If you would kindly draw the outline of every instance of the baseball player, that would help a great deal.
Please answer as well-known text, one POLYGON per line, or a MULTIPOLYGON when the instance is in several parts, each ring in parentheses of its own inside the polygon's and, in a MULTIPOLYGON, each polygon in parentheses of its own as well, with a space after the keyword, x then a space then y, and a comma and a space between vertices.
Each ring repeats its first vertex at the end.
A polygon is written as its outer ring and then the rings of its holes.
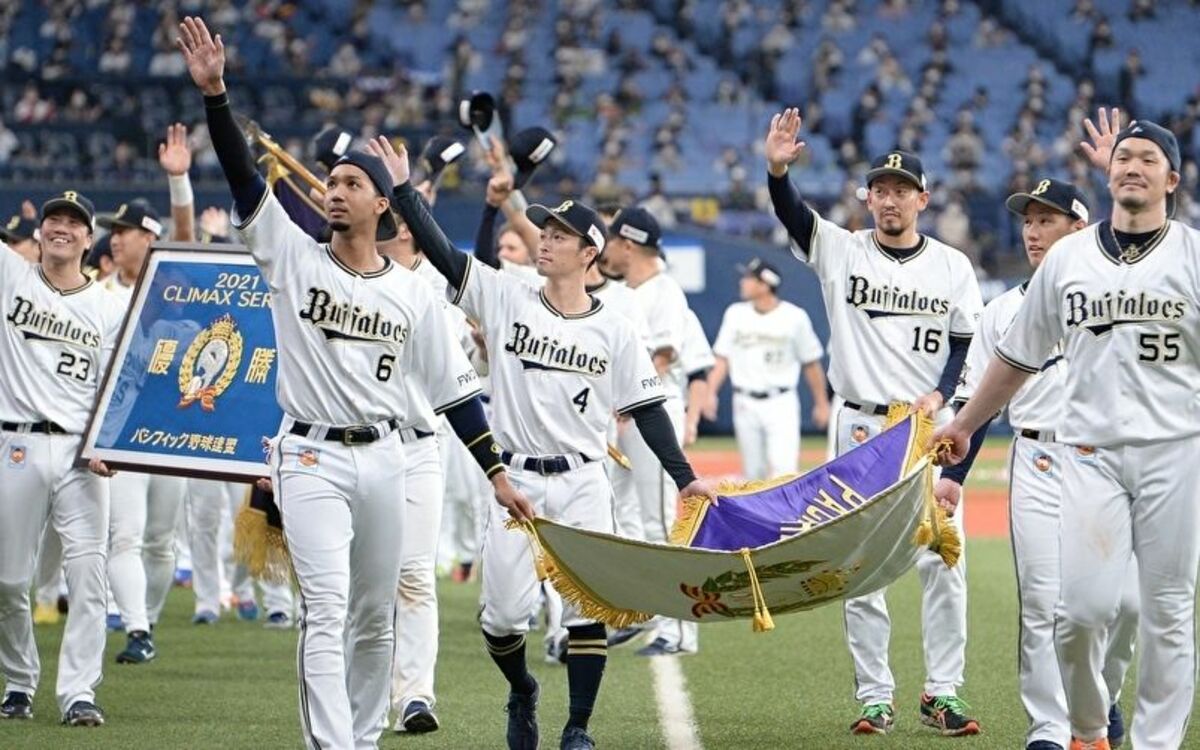
MULTIPOLYGON (((606 429, 613 412, 630 414, 685 496, 713 494, 707 484, 696 479, 681 450, 663 406, 664 392, 649 357, 628 320, 585 292, 584 271, 604 248, 606 237, 595 211, 571 199, 554 209, 533 205, 526 214, 542 231, 536 265, 546 284, 540 289, 458 253, 442 233, 409 180, 407 158, 403 148, 398 155, 382 137, 371 148, 387 160, 397 185, 392 202, 435 267, 446 276, 457 304, 480 325, 488 344, 494 389, 493 408, 498 440, 508 447, 500 456, 512 470, 513 482, 533 499, 533 508, 508 507, 517 519, 529 519, 536 512, 563 523, 606 532, 613 529, 611 495, 601 460, 606 452, 606 429)), ((538 740, 536 709, 540 687, 525 665, 525 637, 539 602, 539 588, 528 542, 519 534, 504 529, 499 508, 492 507, 483 548, 483 605, 480 619, 490 655, 509 683, 507 739, 510 748, 537 748, 538 740)), ((560 740, 560 748, 579 750, 595 747, 586 730, 606 662, 606 631, 602 624, 583 618, 573 605, 565 604, 563 620, 569 631, 567 664, 571 711, 560 740)))
POLYGON ((694 311, 688 308, 685 318, 685 328, 683 346, 680 353, 680 362, 686 381, 686 403, 683 445, 689 446, 695 443, 698 438, 699 422, 710 399, 711 390, 708 381, 708 377, 716 363, 716 357, 698 317, 694 311))
MULTIPOLYGON (((646 345, 651 351, 656 370, 662 379, 665 397, 664 407, 675 431, 676 441, 682 443, 686 424, 686 394, 687 378, 681 359, 687 328, 687 301, 679 284, 665 272, 660 257, 662 232, 657 222, 644 208, 627 208, 619 212, 609 227, 611 239, 605 254, 610 268, 621 276, 632 291, 650 327, 646 345)), ((634 484, 642 510, 643 538, 650 542, 667 543, 676 516, 677 494, 648 444, 637 435, 630 434, 625 453, 633 464, 634 484)), ((637 652, 644 656, 695 653, 698 649, 698 628, 696 623, 656 617, 650 630, 648 644, 637 652)))
MULTIPOLYGON (((1035 376, 1018 391, 1007 406, 1014 434, 1010 457, 1010 521, 1020 603, 1019 672, 1022 701, 1030 723, 1026 736, 1027 750, 1064 750, 1069 741, 1066 701, 1054 648, 1054 608, 1059 598, 1059 512, 1063 464, 1070 460, 1070 448, 1054 440, 1062 409, 1067 364, 1057 347, 1035 376)), ((1058 240, 1087 226, 1089 215, 1086 197, 1073 184, 1045 178, 1031 192, 1012 194, 1005 203, 1009 210, 1022 218, 1022 236, 1030 265, 1036 270, 1058 240)), ((955 402, 965 402, 972 396, 997 344, 1011 325, 1026 296, 1028 282, 1012 289, 985 305, 977 334, 973 339, 955 402)), ((1132 656, 1137 617, 1136 565, 1130 564, 1122 606, 1110 629, 1104 672, 1112 702, 1108 733, 1112 741, 1125 734, 1116 701, 1132 656)), ((964 462, 944 470, 935 490, 939 500, 953 507, 988 428, 986 424, 972 437, 972 451, 964 462)))
POLYGON ((32 718, 32 698, 38 686, 40 667, 30 613, 29 596, 42 529, 49 523, 62 542, 70 604, 59 658, 56 697, 65 724, 73 726, 103 725, 105 716, 95 702, 95 688, 101 680, 105 632, 105 564, 108 524, 108 481, 74 465, 81 438, 125 312, 119 300, 89 280, 80 269, 93 235, 94 208, 88 198, 69 190, 43 204, 39 226, 41 262, 34 266, 0 243, 0 383, 0 519, 0 648, 0 669, 5 681, 0 719, 32 718))
POLYGON ((39 262, 40 248, 36 237, 37 225, 35 221, 19 213, 9 218, 4 224, 0 225, 0 242, 6 243, 10 249, 31 263, 39 262))
MULTIPOLYGON (((944 422, 953 416, 946 405, 953 394, 983 305, 974 272, 966 255, 916 231, 918 214, 927 206, 929 196, 920 159, 905 152, 891 152, 874 160, 868 173, 868 207, 874 218, 874 228, 851 233, 825 220, 802 201, 787 176, 788 166, 798 158, 805 144, 796 140, 802 122, 798 111, 791 108, 773 117, 765 145, 769 188, 775 212, 791 236, 793 254, 813 268, 822 285, 831 332, 829 380, 845 403, 836 415, 838 455, 857 447, 881 431, 890 403, 899 402, 944 422)), ((920 701, 921 721, 950 736, 978 733, 980 727, 956 692, 963 681, 966 635, 966 597, 965 560, 948 569, 936 553, 927 552, 916 562, 923 589, 922 625, 926 678, 920 701)), ((883 590, 844 602, 847 640, 855 666, 856 696, 863 708, 851 727, 855 734, 886 733, 894 725, 894 679, 888 663, 890 624, 883 590)), ((961 535, 962 511, 952 517, 961 535)))
POLYGON ((1101 672, 1107 630, 1119 606, 1132 557, 1136 555, 1141 612, 1138 639, 1142 648, 1131 737, 1136 748, 1181 748, 1195 691, 1195 590, 1200 551, 1200 409, 1195 386, 1200 374, 1200 233, 1170 218, 1179 182, 1180 154, 1174 134, 1154 123, 1135 120, 1117 134, 1107 175, 1114 204, 1110 218, 1061 239, 1031 279, 1024 300, 973 396, 950 425, 935 434, 935 439, 952 441, 944 460, 955 463, 965 457, 972 433, 1016 393, 1030 375, 1038 372, 1061 340, 1068 365, 1055 438, 1068 447, 1061 465, 1061 594, 1055 617, 1055 644, 1065 689, 1072 750, 1106 749, 1111 695, 1101 672))
MULTIPOLYGON (((186 480, 178 477, 122 471, 110 479, 111 506, 110 522, 109 585, 127 637, 127 646, 116 658, 118 663, 137 664, 152 660, 157 654, 151 634, 171 586, 174 572, 174 534, 186 491, 186 480)), ((113 293, 127 306, 131 303, 134 287, 152 243, 162 235, 163 227, 149 203, 137 200, 121 205, 112 216, 99 218, 97 223, 109 230, 115 271, 102 282, 103 287, 113 293)))
POLYGON ((803 371, 814 401, 813 423, 821 429, 827 424, 829 415, 825 379, 821 361, 824 351, 805 310, 776 297, 782 278, 776 268, 757 257, 741 269, 740 292, 742 300, 726 309, 715 344, 716 364, 709 376, 710 392, 709 419, 716 419, 716 395, 728 374, 733 380, 734 429, 743 463, 743 473, 747 479, 762 479, 796 473, 800 448, 800 406, 795 384, 803 371))
POLYGON ((405 444, 420 438, 413 430, 401 428, 415 413, 405 376, 412 375, 436 413, 444 413, 492 479, 498 500, 515 508, 528 508, 528 501, 509 484, 477 397, 476 375, 451 334, 428 285, 376 252, 376 233, 388 208, 392 182, 382 162, 369 154, 351 151, 338 159, 328 177, 323 207, 333 233, 330 243, 321 245, 293 222, 267 188, 233 116, 223 80, 224 47, 199 19, 188 17, 181 23, 179 44, 193 80, 205 96, 206 122, 236 206, 236 228, 270 287, 279 365, 276 394, 285 416, 278 435, 271 440, 270 474, 301 599, 298 665, 302 730, 309 748, 374 747, 385 727, 394 636, 393 612, 400 575, 405 522, 405 444))

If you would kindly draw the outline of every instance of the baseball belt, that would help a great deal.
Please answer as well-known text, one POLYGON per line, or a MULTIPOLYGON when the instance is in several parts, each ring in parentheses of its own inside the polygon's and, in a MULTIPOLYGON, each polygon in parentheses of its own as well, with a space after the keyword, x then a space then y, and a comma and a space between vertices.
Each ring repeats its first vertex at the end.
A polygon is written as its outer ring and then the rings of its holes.
POLYGON ((592 461, 593 460, 581 454, 569 455, 533 456, 517 454, 505 450, 500 453, 500 460, 509 467, 539 474, 545 476, 560 474, 572 470, 592 461))
POLYGON ((734 393, 758 400, 764 400, 769 398, 787 393, 793 389, 782 387, 760 391, 750 390, 734 387, 734 393))
POLYGON ((0 430, 7 432, 29 433, 63 435, 69 434, 66 429, 54 422, 48 420, 44 421, 31 423, 16 423, 6 422, 0 423, 0 430))
POLYGON ((1013 428, 1021 437, 1041 442, 1055 442, 1055 433, 1049 430, 1041 431, 1029 429, 1023 429, 1013 428))
POLYGON ((889 407, 881 405, 865 405, 847 400, 843 403, 847 407, 861 412, 878 416, 887 416, 889 407))
POLYGON ((393 432, 398 432, 403 443, 407 443, 432 436, 432 432, 426 432, 412 428, 401 428, 398 421, 394 418, 378 424, 343 427, 327 427, 323 429, 317 425, 297 421, 293 423, 289 430, 289 434, 341 443, 348 446, 369 444, 381 439, 393 432))

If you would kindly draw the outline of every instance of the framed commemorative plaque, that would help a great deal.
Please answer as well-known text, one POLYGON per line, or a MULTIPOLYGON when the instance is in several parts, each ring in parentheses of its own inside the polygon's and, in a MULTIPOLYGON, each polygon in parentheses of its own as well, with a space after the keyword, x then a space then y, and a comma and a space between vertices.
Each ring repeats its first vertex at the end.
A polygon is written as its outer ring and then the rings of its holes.
POLYGON ((242 481, 266 475, 264 440, 276 433, 283 414, 275 399, 276 353, 269 291, 251 257, 242 246, 157 243, 149 254, 108 367, 80 450, 80 463, 97 457, 113 469, 242 481))

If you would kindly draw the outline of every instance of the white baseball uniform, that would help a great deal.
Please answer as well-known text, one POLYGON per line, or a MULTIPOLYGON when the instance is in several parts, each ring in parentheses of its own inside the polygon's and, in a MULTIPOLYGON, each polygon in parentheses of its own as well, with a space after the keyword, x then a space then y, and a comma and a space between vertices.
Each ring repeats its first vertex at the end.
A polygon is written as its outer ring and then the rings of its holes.
MULTIPOLYGON (((836 413, 838 454, 844 453, 881 432, 889 402, 910 402, 935 390, 949 356, 949 336, 967 337, 974 333, 983 302, 971 263, 963 253, 931 238, 922 236, 919 247, 899 260, 879 245, 872 229, 850 232, 814 214, 814 226, 807 254, 793 239, 792 252, 814 270, 820 280, 831 331, 829 381, 845 403, 836 413)), ((916 564, 923 588, 922 626, 926 673, 925 692, 932 696, 954 695, 963 680, 966 638, 966 599, 965 554, 954 568, 947 568, 937 554, 926 550, 916 564)), ((845 602, 847 640, 855 665, 857 698, 862 704, 892 703, 896 684, 887 659, 891 628, 883 590, 845 602)), ((962 535, 962 506, 952 519, 962 535)), ((944 424, 953 416, 947 407, 938 416, 944 424)))
MULTIPOLYGON (((1038 373, 1027 381, 1008 404, 1009 420, 1015 434, 1010 453, 1009 468, 1010 524, 1020 603, 1019 674, 1021 696, 1029 722, 1026 744, 1041 740, 1067 747, 1070 739, 1065 692, 1054 648, 1054 611, 1060 595, 1060 518, 1063 464, 1070 460, 1070 448, 1055 440, 1055 430, 1061 423, 1068 366, 1057 345, 1038 373)), ((1011 325, 1025 299, 1026 283, 992 300, 984 308, 976 335, 972 340, 956 400, 966 401, 974 394, 997 345, 1011 325)), ((1138 606, 1136 564, 1132 563, 1123 581, 1124 594, 1119 612, 1110 627, 1103 675, 1115 703, 1132 657, 1138 606)))
POLYGON ((60 290, 52 287, 39 266, 28 263, 0 242, 0 431, 0 585, 0 668, 5 680, 5 690, 33 694, 39 685, 40 665, 32 628, 29 596, 42 531, 48 522, 61 540, 70 604, 58 663, 57 700, 61 712, 80 700, 95 702, 95 688, 101 680, 105 632, 105 570, 109 498, 107 481, 73 465, 101 377, 111 355, 124 313, 119 301, 90 280, 76 289, 60 290), (56 426, 46 432, 47 422, 56 426))
POLYGON ((413 375, 437 414, 476 396, 477 376, 450 331, 427 284, 384 257, 380 271, 361 273, 343 264, 328 245, 320 245, 294 224, 272 194, 265 191, 258 208, 235 224, 270 288, 279 365, 276 394, 285 416, 279 434, 272 441, 271 473, 301 599, 299 661, 301 718, 309 747, 371 747, 377 742, 385 725, 394 635, 393 610, 400 574, 404 533, 406 455, 402 444, 417 437, 403 426, 415 412, 405 378, 413 375), (341 428, 354 428, 359 442, 345 432, 342 443, 327 438, 341 428))
MULTIPOLYGON (((681 358, 686 339, 688 306, 686 298, 679 284, 663 269, 632 289, 650 328, 646 343, 652 353, 667 349, 673 351, 674 359, 662 378, 666 399, 664 406, 676 431, 676 437, 682 445, 685 426, 687 377, 681 358)), ((644 538, 649 542, 666 543, 676 518, 678 490, 637 430, 627 430, 626 453, 633 466, 634 482, 641 506, 644 538)), ((669 646, 691 654, 698 650, 698 626, 694 623, 656 617, 651 633, 651 639, 663 638, 669 646)))
MULTIPOLYGON (((170 589, 175 568, 174 549, 174 534, 186 495, 186 480, 180 477, 123 471, 110 478, 110 528, 108 570, 109 585, 126 632, 147 631, 157 620, 170 589)), ((115 272, 100 284, 118 298, 127 309, 132 302, 133 286, 123 285, 115 272)), ((128 348, 132 357, 141 352, 148 357, 152 347, 135 344, 128 348)), ((144 377, 146 366, 131 369, 144 377)), ((113 409, 121 409, 117 396, 113 409)), ((157 323, 158 327, 175 325, 171 323, 157 323)), ((119 388, 116 393, 123 394, 127 390, 119 388)))
POLYGON ((1069 446, 1062 464, 1062 594, 1056 617, 1056 639, 1072 733, 1085 741, 1105 736, 1111 695, 1102 675, 1106 627, 1117 611, 1131 556, 1137 558, 1141 611, 1138 637, 1142 650, 1131 738, 1137 748, 1174 748, 1182 746, 1195 691, 1194 613, 1197 567, 1200 562, 1200 398, 1200 234, 1177 221, 1168 221, 1162 232, 1137 252, 1118 251, 1108 220, 1060 239, 1033 277, 1020 310, 995 355, 1026 372, 1036 372, 1060 340, 1069 363, 1055 439, 1069 446))
MULTIPOLYGON (((488 343, 490 372, 495 387, 492 402, 495 441, 516 454, 510 464, 510 481, 530 500, 538 514, 571 525, 606 532, 613 530, 612 497, 603 467, 607 427, 614 411, 619 414, 665 400, 661 382, 631 323, 598 299, 587 313, 566 315, 554 309, 540 289, 472 260, 454 301, 473 319, 479 321, 488 343), (526 458, 563 457, 570 467, 566 472, 544 474, 524 468, 526 458)), ((522 533, 505 530, 503 510, 492 502, 483 544, 483 629, 493 637, 525 633, 539 604, 539 589, 529 544, 522 533)), ((569 604, 564 607, 563 624, 567 627, 591 623, 569 604)))
POLYGON ((725 311, 713 351, 727 360, 734 393, 733 402, 734 429, 743 463, 743 472, 747 479, 763 479, 797 472, 800 447, 800 405, 796 388, 803 366, 821 359, 824 351, 805 310, 782 300, 766 313, 758 312, 750 301, 734 303, 725 311))

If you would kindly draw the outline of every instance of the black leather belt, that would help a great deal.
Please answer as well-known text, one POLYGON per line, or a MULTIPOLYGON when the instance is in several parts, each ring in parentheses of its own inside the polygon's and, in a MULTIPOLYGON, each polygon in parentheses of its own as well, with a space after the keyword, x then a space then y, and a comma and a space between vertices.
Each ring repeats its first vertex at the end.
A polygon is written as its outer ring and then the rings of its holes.
MULTIPOLYGON (((331 427, 326 429, 323 439, 329 441, 342 443, 346 445, 354 445, 369 444, 383 438, 386 434, 374 425, 365 425, 363 426, 339 427, 331 427)), ((289 432, 294 435, 308 437, 315 426, 309 423, 294 422, 289 432)), ((398 419, 387 419, 387 424, 393 432, 399 429, 398 419)))
POLYGON ((880 405, 875 405, 869 408, 863 405, 848 400, 844 402, 845 406, 858 411, 879 416, 886 416, 888 413, 888 407, 880 405))
MULTIPOLYGON (((545 476, 565 473, 573 468, 569 457, 564 455, 555 455, 553 456, 527 457, 518 465, 521 469, 545 476)), ((515 456, 510 452, 505 450, 500 453, 501 462, 508 466, 512 466, 515 456)), ((591 462, 591 459, 580 454, 580 458, 586 463, 591 462)))
POLYGON ((1017 431, 1021 437, 1042 442, 1055 442, 1053 431, 1040 431, 1028 429, 1021 429, 1017 431))
POLYGON ((735 387, 733 390, 735 394, 747 396, 754 399, 761 400, 767 399, 779 395, 789 392, 791 388, 778 388, 765 391, 753 391, 735 387))
POLYGON ((44 421, 33 423, 14 423, 6 422, 0 423, 0 430, 8 432, 20 432, 62 435, 69 434, 67 430, 58 424, 51 421, 44 421))

